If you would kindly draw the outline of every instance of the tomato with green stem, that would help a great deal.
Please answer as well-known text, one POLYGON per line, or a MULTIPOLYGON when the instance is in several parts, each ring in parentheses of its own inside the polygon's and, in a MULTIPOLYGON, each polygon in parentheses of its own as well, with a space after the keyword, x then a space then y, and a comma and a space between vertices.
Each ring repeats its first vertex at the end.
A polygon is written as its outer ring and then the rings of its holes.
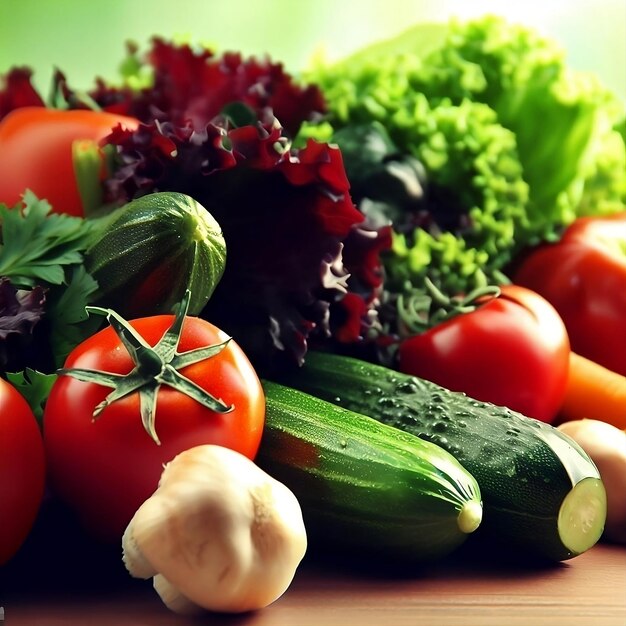
POLYGON ((106 160, 98 143, 105 138, 119 125, 133 130, 140 123, 136 119, 107 112, 88 110, 63 110, 32 106, 14 109, 0 121, 0 202, 12 206, 19 203, 24 192, 29 188, 39 199, 45 199, 51 204, 54 211, 79 216, 87 214, 101 203, 101 183, 106 172, 106 160))
POLYGON ((10 560, 18 551, 30 532, 37 516, 42 500, 45 486, 46 468, 43 442, 39 426, 28 403, 14 387, 4 379, 0 378, 0 566, 10 560))
POLYGON ((126 526, 137 509, 155 490, 164 465, 180 452, 198 445, 215 444, 233 449, 253 459, 260 443, 265 418, 265 401, 260 382, 253 367, 240 347, 221 330, 205 320, 186 315, 189 299, 188 291, 177 314, 151 316, 126 322, 111 310, 92 308, 90 312, 106 314, 111 325, 81 343, 71 352, 50 393, 44 412, 44 436, 52 490, 76 511, 91 534, 105 541, 120 541, 126 526))
POLYGON ((568 372, 570 345, 564 324, 557 312, 544 298, 532 291, 515 285, 506 285, 501 287, 499 296, 482 298, 469 310, 453 316, 425 331, 408 337, 401 342, 398 352, 398 366, 401 371, 432 381, 450 390, 463 392, 476 399, 507 407, 548 423, 554 420, 564 399, 568 372))

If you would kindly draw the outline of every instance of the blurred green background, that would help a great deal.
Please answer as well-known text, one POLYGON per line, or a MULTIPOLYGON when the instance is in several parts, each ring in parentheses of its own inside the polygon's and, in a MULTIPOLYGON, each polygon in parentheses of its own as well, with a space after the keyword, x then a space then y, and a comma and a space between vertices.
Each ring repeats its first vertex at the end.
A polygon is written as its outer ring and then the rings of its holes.
POLYGON ((115 78, 118 66, 125 53, 125 41, 134 40, 144 49, 152 35, 183 38, 195 43, 206 43, 219 51, 236 50, 255 55, 269 54, 273 60, 283 62, 287 70, 296 73, 307 64, 313 54, 322 51, 331 59, 339 58, 370 42, 391 36, 420 21, 445 21, 452 16, 464 18, 490 13, 500 14, 516 22, 531 25, 560 42, 565 47, 570 66, 595 73, 626 101, 626 0, 528 0, 510 3, 501 0, 151 0, 0 0, 0 74, 13 65, 28 65, 36 70, 35 83, 46 92, 53 66, 62 69, 74 87, 83 88, 90 86, 94 77, 115 78))

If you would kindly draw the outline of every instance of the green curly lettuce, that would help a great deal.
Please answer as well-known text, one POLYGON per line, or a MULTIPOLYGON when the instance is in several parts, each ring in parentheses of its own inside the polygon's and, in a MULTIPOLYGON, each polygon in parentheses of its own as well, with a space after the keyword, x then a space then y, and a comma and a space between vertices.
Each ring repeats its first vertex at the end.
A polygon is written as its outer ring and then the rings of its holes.
POLYGON ((342 149, 353 197, 365 213, 371 206, 390 219, 395 231, 392 250, 385 258, 386 288, 393 292, 421 289, 427 276, 445 293, 467 292, 488 282, 503 282, 507 265, 521 249, 545 239, 552 239, 578 215, 608 213, 624 208, 626 178, 624 136, 619 132, 625 116, 622 103, 593 77, 569 69, 560 46, 529 28, 507 23, 501 18, 489 16, 465 23, 453 21, 446 25, 420 25, 391 40, 373 45, 334 65, 317 64, 306 77, 321 87, 329 110, 321 123, 305 125, 299 139, 315 136, 336 142, 342 149), (406 158, 416 159, 425 171, 418 181, 424 193, 398 202, 398 179, 374 192, 366 180, 387 180, 402 169, 403 184, 407 189, 406 158), (355 140, 356 134, 379 132, 383 128, 387 150, 377 157, 369 143, 355 140), (375 158, 386 177, 372 177, 371 162, 375 158), (365 164, 369 163, 367 176, 358 177, 365 164))
POLYGON ((625 116, 623 104, 593 75, 568 68, 564 51, 556 42, 525 26, 507 23, 501 18, 490 16, 466 23, 452 22, 444 44, 426 56, 411 77, 411 87, 425 94, 430 102, 448 101, 459 103, 467 99, 485 104, 495 111, 501 124, 514 133, 524 176, 530 192, 527 208, 530 226, 529 236, 551 238, 554 232, 580 215, 605 213, 622 208, 625 200, 626 173, 624 140, 618 129, 625 116))
POLYGON ((496 279, 497 273, 512 257, 516 229, 526 228, 526 207, 528 200, 528 184, 524 181, 514 134, 500 124, 494 111, 484 104, 465 100, 457 104, 445 99, 432 104, 423 93, 411 87, 412 76, 420 64, 416 56, 383 56, 376 64, 348 63, 338 72, 332 69, 318 70, 314 78, 322 86, 330 111, 322 124, 305 126, 299 137, 313 136, 319 139, 331 139, 342 148, 353 198, 366 213, 368 208, 362 201, 372 198, 369 193, 361 193, 359 182, 352 173, 369 154, 358 145, 350 151, 348 130, 371 127, 384 130, 391 147, 383 159, 389 159, 390 154, 409 155, 424 165, 427 181, 427 207, 404 205, 405 214, 428 210, 436 218, 410 233, 394 215, 394 230, 403 232, 394 237, 392 250, 385 255, 386 288, 392 290, 422 285, 426 275, 445 292, 470 289, 496 279))

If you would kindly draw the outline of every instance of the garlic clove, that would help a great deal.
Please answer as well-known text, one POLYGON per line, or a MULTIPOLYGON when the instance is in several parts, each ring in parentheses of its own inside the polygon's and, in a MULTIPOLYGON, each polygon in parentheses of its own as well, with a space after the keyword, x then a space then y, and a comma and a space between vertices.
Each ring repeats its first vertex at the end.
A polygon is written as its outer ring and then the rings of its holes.
POLYGON ((185 596, 175 587, 161 574, 156 574, 153 579, 153 587, 167 608, 178 614, 190 616, 195 616, 203 613, 204 609, 190 600, 185 596))
POLYGON ((123 535, 122 541, 123 553, 123 563, 131 575, 137 578, 147 579, 157 574, 157 571, 145 557, 136 540, 132 527, 128 526, 123 535))

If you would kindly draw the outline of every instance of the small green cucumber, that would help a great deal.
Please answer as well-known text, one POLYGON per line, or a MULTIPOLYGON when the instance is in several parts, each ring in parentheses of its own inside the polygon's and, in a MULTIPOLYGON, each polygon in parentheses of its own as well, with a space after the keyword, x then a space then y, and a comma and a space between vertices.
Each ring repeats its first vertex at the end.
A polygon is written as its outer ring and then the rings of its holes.
POLYGON ((511 555, 530 556, 559 561, 571 558, 591 548, 601 536, 606 518, 606 493, 597 468, 586 453, 572 440, 553 427, 505 408, 474 400, 461 393, 449 391, 433 383, 375 364, 344 356, 310 351, 304 367, 281 378, 282 382, 353 411, 367 415, 383 423, 410 433, 446 449, 477 479, 483 499, 484 518, 478 535, 505 545, 511 555))
POLYGON ((384 560, 410 562, 430 560, 444 556, 456 548, 479 526, 482 515, 480 492, 476 481, 452 456, 436 445, 304 393, 272 382, 263 381, 266 398, 266 426, 256 461, 263 469, 289 487, 300 501, 308 533, 312 540, 343 554, 358 552, 384 560))
POLYGON ((85 253, 86 270, 98 281, 99 289, 96 305, 114 309, 121 315, 128 318, 159 314, 169 314, 182 299, 187 290, 191 291, 190 314, 197 315, 203 309, 222 276, 226 260, 226 246, 220 226, 208 211, 191 197, 178 192, 157 192, 140 197, 117 209, 110 218, 102 218, 103 227, 85 253))

